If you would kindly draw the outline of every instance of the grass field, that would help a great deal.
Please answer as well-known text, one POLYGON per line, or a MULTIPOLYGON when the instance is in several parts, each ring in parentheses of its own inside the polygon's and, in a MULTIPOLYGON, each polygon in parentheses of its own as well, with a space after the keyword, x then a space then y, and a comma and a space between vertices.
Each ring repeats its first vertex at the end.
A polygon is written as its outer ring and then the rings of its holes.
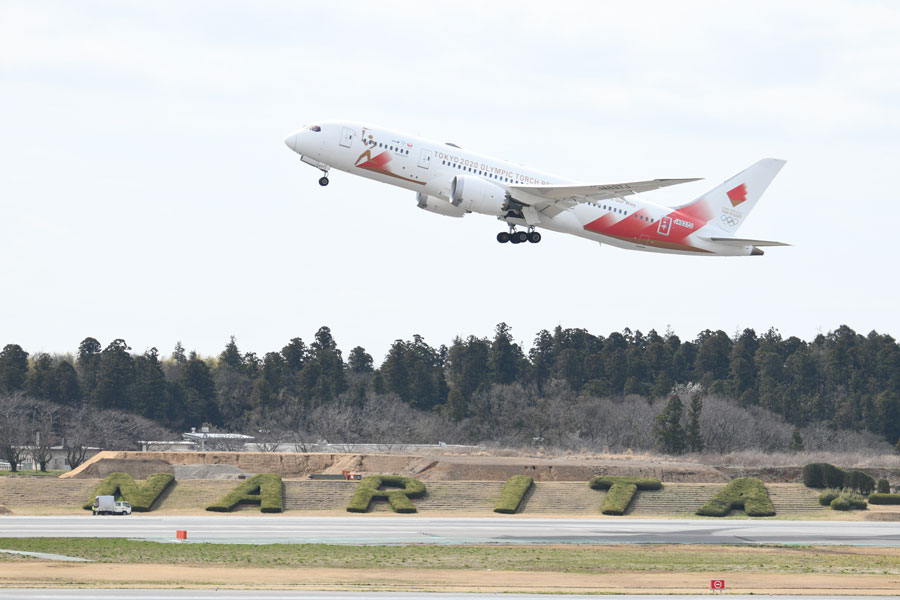
MULTIPOLYGON (((0 548, 60 554, 84 558, 103 563, 135 563, 254 567, 372 569, 485 569, 497 571, 532 571, 591 574, 640 572, 649 573, 683 572, 688 573, 720 572, 876 575, 900 575, 900 548, 823 547, 627 545, 586 547, 561 546, 519 547, 471 546, 355 546, 275 544, 271 545, 162 543, 114 539, 80 538, 0 538, 0 548)), ((30 560, 0 553, 0 562, 30 560)))

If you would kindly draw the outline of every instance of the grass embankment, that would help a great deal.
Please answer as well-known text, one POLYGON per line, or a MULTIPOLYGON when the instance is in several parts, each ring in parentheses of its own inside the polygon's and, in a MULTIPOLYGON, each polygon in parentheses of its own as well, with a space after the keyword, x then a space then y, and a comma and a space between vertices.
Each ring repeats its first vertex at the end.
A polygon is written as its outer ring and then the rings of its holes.
POLYGON ((48 477, 57 478, 62 474, 66 472, 65 470, 50 470, 46 471, 34 470, 21 470, 14 472, 7 470, 0 470, 0 477, 48 477))
MULTIPOLYGON (((276 544, 262 546, 242 544, 176 544, 101 538, 0 538, 0 548, 76 556, 103 563, 136 563, 252 567, 376 569, 468 569, 599 574, 623 572, 665 573, 670 572, 763 572, 767 573, 900 575, 900 548, 839 547, 679 546, 661 545, 647 546, 635 545, 592 547, 550 546, 533 547, 437 546, 359 546, 276 544)), ((23 560, 13 556, 0 554, 0 562, 23 560)))

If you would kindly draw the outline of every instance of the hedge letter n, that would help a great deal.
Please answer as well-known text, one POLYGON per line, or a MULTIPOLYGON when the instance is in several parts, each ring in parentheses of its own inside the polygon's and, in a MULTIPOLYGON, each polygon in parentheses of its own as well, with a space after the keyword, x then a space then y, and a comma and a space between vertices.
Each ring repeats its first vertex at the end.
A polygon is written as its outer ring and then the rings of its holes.
POLYGON ((133 511, 138 512, 145 512, 150 511, 156 501, 162 494, 174 481, 174 475, 166 473, 158 473, 150 475, 142 486, 138 487, 132 476, 126 473, 117 472, 109 475, 96 487, 88 503, 84 504, 83 508, 90 510, 95 496, 109 495, 120 496, 126 501, 130 503, 133 511))

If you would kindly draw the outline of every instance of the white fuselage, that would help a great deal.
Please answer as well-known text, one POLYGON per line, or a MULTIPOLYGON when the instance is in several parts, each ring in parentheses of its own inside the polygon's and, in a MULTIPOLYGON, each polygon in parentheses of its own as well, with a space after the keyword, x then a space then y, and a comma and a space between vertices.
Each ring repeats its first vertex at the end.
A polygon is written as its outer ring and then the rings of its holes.
MULTIPOLYGON (((353 122, 325 121, 303 128, 286 139, 288 146, 302 156, 303 161, 324 171, 333 168, 426 195, 448 204, 440 206, 450 210, 451 188, 456 177, 460 175, 478 177, 501 187, 571 185, 579 183, 568 179, 462 149, 452 144, 436 142, 408 134, 353 122)), ((577 203, 551 216, 538 212, 537 222, 510 215, 497 215, 498 219, 515 226, 532 226, 569 234, 618 247, 647 251, 686 254, 748 255, 753 246, 721 245, 696 235, 707 222, 698 222, 689 214, 681 214, 675 209, 643 200, 617 197, 598 201, 577 203), (665 238, 655 233, 662 230, 662 219, 667 221, 665 238), (678 230, 679 236, 670 235, 669 229, 678 230), (678 223, 684 226, 684 231, 679 230, 678 223)), ((440 212, 449 216, 463 216, 444 212, 440 212)))

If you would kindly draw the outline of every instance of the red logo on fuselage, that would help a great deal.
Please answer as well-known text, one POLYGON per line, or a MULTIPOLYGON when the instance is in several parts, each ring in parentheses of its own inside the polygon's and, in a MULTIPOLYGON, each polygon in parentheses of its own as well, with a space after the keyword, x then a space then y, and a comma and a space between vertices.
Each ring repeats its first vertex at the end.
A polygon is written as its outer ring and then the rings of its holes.
POLYGON ((742 203, 746 201, 747 197, 747 190, 745 184, 741 184, 726 193, 733 207, 735 207, 742 203))

